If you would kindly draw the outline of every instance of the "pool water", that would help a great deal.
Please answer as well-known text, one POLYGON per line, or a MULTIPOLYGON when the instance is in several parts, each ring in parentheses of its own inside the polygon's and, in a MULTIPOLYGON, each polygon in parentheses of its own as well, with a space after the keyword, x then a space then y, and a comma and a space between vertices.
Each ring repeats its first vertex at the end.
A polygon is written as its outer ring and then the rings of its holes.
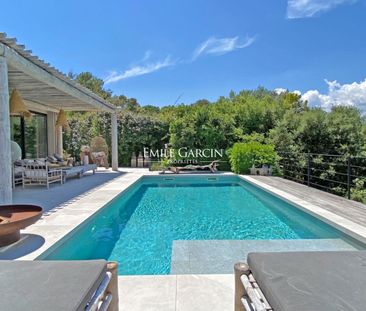
POLYGON ((65 260, 92 259, 102 258, 119 262, 119 274, 128 275, 151 274, 169 274, 171 261, 172 245, 174 240, 251 240, 342 239, 350 243, 355 242, 339 231, 284 201, 234 176, 211 178, 206 176, 165 178, 160 176, 148 176, 120 195, 40 257, 48 260, 61 259, 65 260))

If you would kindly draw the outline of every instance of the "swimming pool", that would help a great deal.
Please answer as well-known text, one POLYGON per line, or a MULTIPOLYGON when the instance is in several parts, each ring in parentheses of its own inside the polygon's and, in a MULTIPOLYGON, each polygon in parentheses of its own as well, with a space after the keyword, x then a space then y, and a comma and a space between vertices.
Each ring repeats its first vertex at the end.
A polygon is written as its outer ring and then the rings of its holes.
POLYGON ((202 175, 198 176, 146 176, 118 196, 99 211, 44 253, 37 259, 54 260, 73 260, 102 258, 119 262, 119 273, 125 275, 154 274, 169 274, 170 270, 173 241, 206 240, 288 240, 311 239, 340 239, 358 248, 363 247, 354 240, 332 227, 278 198, 260 189, 236 176, 215 176, 202 175))

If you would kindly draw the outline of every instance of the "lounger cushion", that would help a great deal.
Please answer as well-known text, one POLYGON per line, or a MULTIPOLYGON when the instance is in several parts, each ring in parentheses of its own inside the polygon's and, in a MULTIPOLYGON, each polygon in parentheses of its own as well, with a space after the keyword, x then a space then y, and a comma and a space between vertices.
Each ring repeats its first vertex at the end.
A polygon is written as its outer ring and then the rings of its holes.
POLYGON ((348 252, 299 252, 277 253, 249 253, 248 258, 248 264, 255 278, 271 306, 277 311, 322 311, 326 310, 349 311, 366 311, 366 251, 350 251, 348 252))
POLYGON ((102 260, 82 261, 4 261, 0 261, 0 293, 1 297, 0 310, 26 311, 75 311, 84 310, 86 305, 106 274, 106 261, 102 260))

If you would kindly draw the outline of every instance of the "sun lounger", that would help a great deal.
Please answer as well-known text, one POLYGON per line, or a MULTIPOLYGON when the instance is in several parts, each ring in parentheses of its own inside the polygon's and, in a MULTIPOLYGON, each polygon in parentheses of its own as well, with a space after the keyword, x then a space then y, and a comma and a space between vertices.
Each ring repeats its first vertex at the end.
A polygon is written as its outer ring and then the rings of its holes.
POLYGON ((92 311, 99 310, 118 311, 117 263, 108 263, 103 260, 92 260, 90 261, 0 261, 0 289, 1 297, 0 310, 26 311, 92 311))
POLYGON ((71 178, 72 177, 76 177, 81 178, 84 174, 85 172, 92 171, 94 175, 97 168, 97 165, 95 164, 88 164, 86 165, 77 166, 71 167, 66 167, 62 168, 63 179, 63 183, 65 183, 67 179, 71 178))
POLYGON ((75 166, 77 167, 72 167, 62 168, 63 179, 63 183, 65 183, 68 178, 78 176, 76 177, 81 178, 83 174, 84 171, 82 167, 80 166, 75 166))
POLYGON ((366 283, 366 251, 318 252, 258 253, 249 253, 248 258, 248 264, 235 264, 235 311, 265 311, 269 310, 280 311, 308 311, 343 310, 362 311, 366 310, 366 297, 365 293, 366 283))
POLYGON ((84 165, 82 166, 83 170, 83 175, 85 172, 92 171, 94 175, 95 173, 95 172, 97 169, 97 165, 95 164, 86 164, 88 165, 84 165))
MULTIPOLYGON (((208 170, 212 173, 216 173, 217 171, 217 167, 219 166, 218 162, 220 161, 216 160, 207 165, 187 165, 183 167, 169 167, 168 170, 176 174, 178 174, 183 171, 203 171, 208 170)), ((162 172, 165 173, 165 170, 162 172)))

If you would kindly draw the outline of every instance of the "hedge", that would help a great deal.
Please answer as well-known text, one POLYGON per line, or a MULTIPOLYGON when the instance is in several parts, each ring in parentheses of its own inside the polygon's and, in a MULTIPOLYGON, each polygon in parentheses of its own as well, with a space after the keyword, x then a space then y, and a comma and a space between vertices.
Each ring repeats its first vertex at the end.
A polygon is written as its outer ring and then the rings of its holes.
POLYGON ((249 173, 252 166, 260 167, 263 165, 275 165, 278 157, 273 145, 269 145, 262 144, 258 142, 252 141, 254 142, 242 143, 235 143, 229 152, 229 157, 232 171, 239 174, 245 174, 249 173))

